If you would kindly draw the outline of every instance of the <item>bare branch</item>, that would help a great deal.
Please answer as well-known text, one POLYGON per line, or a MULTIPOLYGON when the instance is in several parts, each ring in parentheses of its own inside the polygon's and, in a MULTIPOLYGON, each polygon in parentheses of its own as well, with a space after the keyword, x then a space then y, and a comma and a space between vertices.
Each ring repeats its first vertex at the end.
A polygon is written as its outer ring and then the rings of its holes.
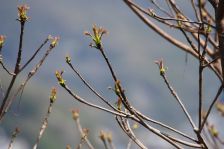
MULTIPOLYGON (((82 76, 74 67, 70 61, 66 60, 67 63, 70 67, 76 74, 87 87, 98 97, 105 103, 115 111, 123 113, 121 112, 123 111, 120 111, 108 102, 108 100, 107 100, 94 89, 82 76)), ((125 114, 124 112, 123 114, 125 114)), ((68 60, 68 57, 67 58, 68 60)))
POLYGON ((90 141, 89 140, 87 135, 89 134, 84 133, 83 129, 80 123, 80 119, 78 118, 75 120, 76 124, 76 125, 80 133, 82 141, 83 139, 85 143, 86 142, 89 148, 90 149, 94 149, 94 148, 90 141))
POLYGON ((203 144, 196 144, 184 141, 180 139, 172 137, 172 136, 165 134, 163 134, 172 140, 176 142, 189 147, 198 148, 203 148, 204 147, 203 144))
POLYGON ((13 149, 13 144, 15 139, 20 131, 19 128, 16 128, 12 134, 11 138, 8 149, 13 149))
POLYGON ((112 114, 117 115, 124 117, 131 117, 133 116, 126 114, 128 115, 125 115, 121 113, 113 111, 110 110, 97 105, 91 103, 86 101, 86 100, 80 97, 76 94, 72 92, 70 88, 66 85, 61 85, 70 95, 80 102, 85 104, 89 106, 94 108, 99 109, 112 114))
POLYGON ((159 70, 160 68, 160 74, 164 80, 165 83, 170 91, 170 92, 177 101, 181 107, 183 111, 190 123, 193 129, 193 130, 197 130, 197 128, 194 123, 190 115, 186 109, 184 105, 179 97, 176 92, 170 84, 165 74, 165 71, 162 60, 160 63, 159 70))
MULTIPOLYGON (((4 64, 1 58, 0 57, 0 63, 5 71, 10 75, 14 76, 16 74, 14 73, 7 69, 7 68, 4 64)), ((1 54, 0 56, 1 57, 1 54)))
POLYGON ((53 105, 56 99, 56 89, 54 88, 52 88, 50 98, 50 104, 49 104, 47 112, 41 126, 38 136, 35 143, 33 147, 33 149, 36 149, 39 143, 41 138, 43 135, 43 134, 45 131, 48 125, 48 121, 50 114, 51 114, 53 105))
POLYGON ((201 132, 204 126, 211 111, 215 103, 218 99, 218 98, 221 93, 223 89, 223 85, 222 84, 219 88, 217 93, 214 99, 213 100, 213 101, 209 107, 209 108, 207 112, 205 117, 204 118, 200 128, 202 128, 198 131, 201 132))
POLYGON ((19 47, 18 51, 17 58, 14 70, 14 74, 10 82, 7 90, 5 94, 5 96, 1 104, 0 111, 0 121, 1 121, 5 113, 5 111, 4 113, 5 107, 7 103, 8 97, 10 93, 16 79, 20 68, 21 57, 22 55, 23 39, 24 29, 25 21, 20 21, 20 32, 19 43, 19 47))
POLYGON ((143 144, 142 143, 138 138, 137 139, 130 127, 127 120, 121 117, 120 116, 120 120, 116 115, 116 119, 118 123, 123 130, 129 137, 132 141, 136 143, 141 149, 147 149, 147 147, 143 144))
POLYGON ((39 69, 43 64, 45 60, 53 49, 54 49, 54 46, 50 45, 45 54, 44 55, 33 69, 33 70, 29 72, 25 81, 21 84, 17 90, 10 99, 9 97, 7 103, 5 103, 5 107, 3 111, 2 115, 0 118, 1 120, 1 117, 3 117, 7 112, 16 96, 17 96, 19 92, 23 90, 30 79, 36 74, 39 69))
POLYGON ((49 38, 46 38, 45 40, 35 52, 27 62, 20 68, 20 72, 31 62, 42 48, 49 40, 49 38))

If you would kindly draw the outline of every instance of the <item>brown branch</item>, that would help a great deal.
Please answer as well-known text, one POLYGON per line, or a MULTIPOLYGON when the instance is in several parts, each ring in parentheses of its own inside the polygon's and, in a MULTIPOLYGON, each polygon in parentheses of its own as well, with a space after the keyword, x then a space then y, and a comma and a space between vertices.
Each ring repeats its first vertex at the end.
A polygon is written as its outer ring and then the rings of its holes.
POLYGON ((184 105, 174 89, 173 89, 168 80, 165 74, 163 74, 161 75, 165 82, 165 83, 170 91, 170 92, 177 101, 181 107, 183 111, 190 123, 193 129, 193 130, 197 130, 197 128, 194 123, 190 115, 186 109, 184 105))
POLYGON ((14 74, 10 82, 7 90, 5 94, 5 96, 2 103, 1 102, 0 113, 0 121, 1 123, 3 116, 4 118, 5 113, 5 111, 4 113, 6 107, 5 107, 7 103, 8 97, 10 93, 16 79, 20 68, 21 57, 22 55, 23 39, 24 29, 25 21, 20 21, 20 31, 19 46, 17 57, 17 58, 14 70, 15 76, 14 74))
POLYGON ((172 140, 176 142, 189 147, 198 148, 203 148, 204 147, 203 144, 196 144, 188 142, 182 140, 171 136, 166 134, 163 134, 172 140))
POLYGON ((33 149, 36 149, 39 143, 41 138, 43 135, 43 134, 48 126, 48 120, 50 115, 52 111, 53 105, 56 99, 56 89, 54 88, 52 88, 50 98, 50 104, 49 104, 47 112, 41 126, 38 136, 35 143, 33 147, 33 149))
MULTIPOLYGON (((198 112, 198 120, 199 118, 198 123, 198 127, 200 131, 201 127, 200 129, 201 125, 202 115, 202 98, 203 98, 202 96, 203 92, 202 94, 203 88, 203 57, 200 53, 200 46, 201 48, 200 43, 200 35, 198 32, 198 47, 199 63, 199 70, 198 68, 199 72, 199 87, 198 85, 199 89, 198 91, 199 97, 199 101, 198 99, 199 104, 197 105, 199 105, 198 112)), ((199 5, 201 5, 200 2, 199 5)), ((201 18, 202 20, 202 17, 201 18)), ((205 52, 205 49, 204 50, 205 52)))
POLYGON ((130 127, 127 122, 127 120, 121 117, 120 116, 120 120, 116 115, 116 119, 119 125, 131 140, 137 144, 141 149, 147 149, 147 147, 143 144, 142 143, 138 138, 137 139, 133 132, 130 128, 130 127))
POLYGON ((182 147, 177 144, 172 140, 159 131, 159 130, 152 127, 140 120, 139 124, 140 124, 147 129, 153 133, 158 136, 172 145, 176 148, 178 149, 182 149, 182 147))
POLYGON ((14 76, 16 74, 12 72, 8 69, 7 68, 4 64, 1 58, 1 54, 0 57, 0 63, 5 71, 10 75, 14 76))
MULTIPOLYGON (((224 78, 224 12, 223 14, 224 6, 224 1, 222 0, 220 0, 217 8, 215 11, 215 17, 217 29, 216 30, 218 34, 219 48, 219 54, 221 58, 221 63, 222 73, 222 77, 224 78)), ((224 84, 224 79, 223 78, 222 82, 223 86, 224 84)))
POLYGON ((148 117, 144 115, 138 111, 136 109, 136 111, 142 119, 146 120, 150 122, 158 125, 165 128, 178 134, 195 142, 197 142, 197 140, 193 138, 182 132, 181 132, 178 130, 165 124, 155 120, 151 119, 148 117))
POLYGON ((8 149, 13 149, 13 144, 15 139, 20 132, 19 128, 16 128, 12 134, 11 138, 8 149))
POLYGON ((191 0, 191 4, 193 8, 195 15, 198 21, 200 21, 200 19, 195 5, 196 5, 194 1, 195 0, 191 0))
POLYGON ((203 121, 199 130, 199 132, 201 132, 207 120, 208 116, 209 116, 212 109, 215 103, 218 99, 218 98, 221 93, 223 89, 223 85, 221 85, 218 90, 218 91, 211 104, 212 105, 210 105, 205 117, 204 117, 203 121))
POLYGON ((87 136, 88 135, 84 133, 83 130, 82 125, 81 127, 80 119, 78 118, 75 120, 76 124, 76 125, 81 136, 81 140, 85 140, 83 141, 86 142, 89 148, 90 149, 94 149, 93 145, 92 145, 87 136))
MULTIPOLYGON (((177 47, 189 53, 193 56, 197 58, 198 58, 198 54, 191 49, 191 47, 190 47, 171 36, 160 28, 147 18, 135 7, 131 5, 130 0, 123 0, 136 15, 149 27, 157 33, 162 37, 164 38, 171 43, 177 47)), ((213 70, 220 80, 222 80, 221 71, 219 67, 219 65, 211 65, 210 69, 211 68, 213 70)), ((208 61, 207 59, 206 61, 208 61)))
POLYGON ((4 116, 7 112, 11 105, 13 101, 20 91, 23 90, 26 85, 31 78, 36 74, 39 69, 43 64, 45 60, 53 49, 56 47, 51 45, 50 45, 43 57, 42 57, 38 63, 33 69, 33 70, 29 72, 25 81, 23 81, 25 82, 21 84, 15 93, 14 93, 12 97, 8 99, 8 101, 5 105, 5 106, 4 110, 2 114, 4 114, 1 116, 4 116))
POLYGON ((203 8, 202 9, 205 14, 206 12, 206 16, 214 23, 215 23, 215 18, 211 15, 207 9, 203 8))
POLYGON ((42 48, 49 40, 49 38, 46 38, 45 40, 35 52, 25 64, 21 67, 19 71, 21 72, 35 57, 42 48))
POLYGON ((121 111, 120 111, 108 102, 108 100, 107 100, 94 89, 82 76, 74 67, 70 61, 66 60, 67 63, 70 67, 76 74, 87 87, 99 98, 110 107, 115 111, 120 112, 124 114, 126 113, 124 113, 121 111))
POLYGON ((111 114, 120 116, 125 117, 132 117, 132 118, 134 117, 128 114, 126 115, 118 112, 112 111, 103 107, 96 105, 86 101, 86 100, 82 98, 76 94, 72 92, 70 88, 66 85, 65 84, 63 85, 60 84, 71 96, 80 102, 85 104, 91 107, 102 110, 106 112, 111 113, 111 114))
POLYGON ((151 0, 151 3, 155 5, 156 7, 157 8, 162 12, 168 16, 171 17, 173 16, 170 14, 156 2, 157 1, 151 0))
MULTIPOLYGON (((217 28, 211 24, 210 24, 206 22, 204 22, 192 21, 186 18, 187 17, 182 18, 178 18, 170 17, 172 18, 166 17, 161 17, 157 15, 156 14, 152 9, 150 9, 146 10, 133 2, 129 1, 129 3, 141 12, 154 19, 160 22, 161 23, 166 25, 172 28, 176 28, 177 29, 181 28, 189 32, 194 33, 198 32, 198 26, 194 26, 194 27, 190 24, 197 25, 201 25, 206 24, 206 25, 211 27, 212 28, 217 28), (182 26, 180 27, 179 25, 173 24, 167 21, 173 21, 177 22, 184 23, 184 25, 186 25, 187 26, 182 26)), ((200 30, 201 33, 203 33, 206 31, 200 30)))
POLYGON ((202 104, 203 96, 202 98, 203 92, 203 78, 204 62, 203 60, 206 53, 206 49, 208 40, 208 33, 206 36, 205 43, 204 45, 202 54, 200 54, 200 50, 201 52, 200 47, 201 49, 200 41, 201 37, 200 39, 200 35, 198 32, 198 46, 199 62, 199 70, 198 68, 199 72, 199 106, 198 113, 199 111, 198 115, 199 117, 198 126, 199 130, 201 130, 202 114, 202 104))
POLYGON ((215 58, 211 61, 206 64, 203 65, 204 68, 210 66, 211 64, 216 62, 220 57, 217 57, 215 58))
POLYGON ((191 49, 192 48, 183 43, 177 40, 164 31, 152 22, 147 18, 135 7, 131 5, 129 0, 124 0, 124 1, 131 9, 145 24, 152 29, 162 37, 176 46, 189 53, 196 57, 197 57, 197 53, 191 49))

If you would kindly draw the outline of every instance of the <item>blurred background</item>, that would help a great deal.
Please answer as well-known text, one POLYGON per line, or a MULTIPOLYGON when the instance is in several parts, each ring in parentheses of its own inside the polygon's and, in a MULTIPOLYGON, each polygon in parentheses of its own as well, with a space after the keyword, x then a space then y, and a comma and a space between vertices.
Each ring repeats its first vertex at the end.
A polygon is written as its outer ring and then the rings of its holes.
MULTIPOLYGON (((0 34, 6 35, 6 41, 4 45, 3 52, 4 61, 8 68, 13 69, 17 53, 19 38, 20 26, 17 20, 17 5, 25 3, 31 7, 28 12, 29 20, 25 25, 24 44, 22 59, 24 63, 28 59, 37 48, 49 35, 61 37, 58 45, 48 57, 38 72, 28 83, 23 93, 21 102, 19 105, 19 96, 15 101, 0 126, 0 145, 2 149, 7 148, 11 134, 16 127, 20 128, 21 132, 16 140, 16 144, 15 149, 30 149, 34 144, 49 103, 49 98, 51 87, 56 86, 58 93, 56 102, 49 120, 49 124, 39 144, 39 148, 53 148, 57 149, 64 148, 69 143, 73 148, 79 143, 80 139, 79 133, 73 120, 70 111, 74 108, 80 108, 80 119, 82 126, 90 129, 90 141, 98 148, 103 148, 103 144, 98 138, 100 130, 112 132, 114 144, 119 149, 126 148, 129 139, 122 131, 117 124, 113 115, 98 110, 79 103, 74 99, 65 91, 58 84, 54 74, 55 70, 64 70, 64 77, 67 83, 77 94, 93 103, 105 106, 98 98, 94 96, 65 63, 65 57, 68 53, 72 58, 72 62, 75 66, 90 84, 113 104, 117 101, 116 97, 112 91, 108 90, 108 86, 114 86, 109 70, 99 52, 95 49, 89 47, 90 39, 82 34, 87 30, 91 31, 92 25, 96 24, 105 28, 109 31, 109 34, 103 37, 103 45, 117 75, 122 84, 131 103, 140 111, 154 119, 165 123, 193 136, 193 133, 187 120, 181 109, 169 92, 164 82, 160 76, 158 68, 153 61, 163 58, 165 64, 168 68, 167 75, 172 85, 176 90, 189 111, 195 122, 197 122, 198 92, 198 61, 189 55, 187 63, 185 60, 186 54, 173 46, 148 28, 121 0, 97 0, 93 1, 87 0, 42 0, 34 1, 16 0, 12 1, 1 1, 0 6, 0 34)), ((205 78, 204 98, 204 105, 206 108, 214 96, 218 88, 219 81, 216 77, 210 70, 206 70, 204 74, 205 78)), ((172 148, 170 145, 163 141, 153 134, 140 126, 136 131, 137 136, 142 139, 146 146, 150 148, 172 148)), ((25 70, 18 78, 14 89, 20 85, 44 53, 46 46, 34 61, 25 70)), ((7 89, 10 78, 0 66, 0 77, 3 87, 3 91, 7 89)), ((217 125, 221 123, 217 116, 219 114, 215 113, 208 118, 217 125)), ((181 40, 186 41, 180 32, 169 30, 170 33, 181 40)), ((176 2, 182 3, 183 8, 185 12, 191 14, 192 10, 188 10, 189 6, 180 0, 176 2)), ((148 1, 143 1, 139 2, 147 7, 148 1)), ((134 144, 132 148, 138 148, 134 144)))

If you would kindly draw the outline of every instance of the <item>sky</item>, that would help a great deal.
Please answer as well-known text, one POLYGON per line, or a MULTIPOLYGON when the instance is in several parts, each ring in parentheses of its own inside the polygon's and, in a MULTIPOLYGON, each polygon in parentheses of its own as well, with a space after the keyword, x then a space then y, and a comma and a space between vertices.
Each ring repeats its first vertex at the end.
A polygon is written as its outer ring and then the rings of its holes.
MULTIPOLYGON (((185 61, 185 53, 181 51, 163 39, 147 27, 122 1, 116 0, 97 0, 93 1, 87 0, 40 0, 36 1, 15 0, 13 1, 2 1, 0 7, 0 17, 1 23, 0 34, 6 35, 6 42, 3 49, 4 62, 12 69, 14 65, 18 46, 19 34, 19 22, 16 21, 17 15, 17 5, 25 3, 31 7, 28 12, 29 20, 25 26, 24 42, 22 62, 25 62, 35 50, 49 35, 61 37, 58 45, 47 58, 40 70, 26 86, 22 98, 20 105, 17 98, 1 127, 0 125, 0 137, 5 139, 0 139, 0 144, 5 147, 12 131, 16 127, 20 127, 22 131, 17 141, 16 149, 23 149, 30 148, 34 143, 44 116, 47 110, 49 96, 51 87, 55 86, 58 91, 57 101, 56 102, 49 120, 49 125, 40 143, 40 148, 65 148, 66 144, 70 144, 74 146, 79 143, 79 134, 71 117, 71 109, 76 108, 80 109, 80 120, 84 127, 89 127, 91 140, 97 147, 102 147, 102 143, 99 141, 98 136, 100 130, 112 131, 115 145, 119 148, 125 148, 128 142, 128 138, 121 130, 115 121, 114 116, 81 104, 76 101, 58 85, 54 73, 57 70, 64 70, 64 75, 66 82, 77 94, 94 103, 104 106, 100 100, 95 97, 71 70, 65 63, 65 57, 68 53, 72 57, 72 62, 82 75, 93 85, 95 89, 108 98, 111 103, 116 103, 116 97, 112 91, 107 88, 114 85, 109 70, 99 51, 88 46, 92 40, 82 34, 86 30, 91 31, 93 24, 104 27, 110 33, 102 38, 105 51, 111 62, 116 73, 124 88, 129 100, 138 109, 153 118, 192 134, 189 130, 190 126, 187 121, 179 106, 172 97, 159 74, 158 68, 153 61, 163 58, 165 64, 168 68, 167 73, 169 80, 182 99, 193 118, 196 122, 197 105, 195 101, 198 97, 198 89, 197 85, 198 77, 198 62, 189 55, 187 64, 185 61)), ((205 73, 205 107, 209 103, 217 88, 218 80, 212 72, 208 70, 205 73)), ((158 146, 159 143, 161 148, 169 148, 170 146, 151 133, 146 131, 141 127, 136 133, 142 138, 149 138, 145 142, 148 147, 158 146)), ((19 77, 16 83, 16 87, 24 80, 28 73, 38 61, 44 53, 47 47, 44 47, 40 54, 24 71, 19 77)), ((1 67, 0 77, 4 90, 10 78, 6 74, 1 67)), ((170 32, 180 40, 184 40, 183 36, 178 32, 171 31, 170 32)), ((147 4, 143 0, 141 4, 147 4)))

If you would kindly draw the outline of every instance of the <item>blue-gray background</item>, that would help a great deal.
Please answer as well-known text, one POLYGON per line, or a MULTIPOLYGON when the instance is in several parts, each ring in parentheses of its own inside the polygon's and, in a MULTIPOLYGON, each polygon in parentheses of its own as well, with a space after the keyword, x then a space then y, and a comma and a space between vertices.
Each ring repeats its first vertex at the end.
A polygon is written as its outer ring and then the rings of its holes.
MULTIPOLYGON (((16 149, 28 149, 33 145, 37 136, 43 118, 47 110, 49 93, 52 86, 56 86, 58 90, 58 94, 56 102, 49 120, 49 125, 40 143, 40 148, 65 148, 66 144, 71 144, 74 148, 80 141, 79 134, 71 117, 71 109, 76 108, 80 109, 81 120, 82 126, 90 129, 90 139, 97 148, 103 148, 102 144, 98 138, 99 131, 104 130, 112 132, 115 144, 117 148, 125 148, 128 142, 128 137, 123 133, 114 120, 114 116, 81 104, 76 101, 67 94, 57 83, 54 74, 55 70, 65 70, 64 76, 68 84, 81 96, 92 102, 103 105, 82 83, 77 77, 73 77, 73 73, 65 63, 64 58, 66 54, 70 54, 72 58, 72 62, 79 70, 82 75, 101 93, 109 99, 111 103, 116 103, 116 97, 112 92, 108 90, 108 86, 113 86, 113 82, 107 67, 105 63, 97 50, 89 48, 90 39, 82 35, 84 30, 91 30, 93 23, 102 26, 109 31, 109 35, 105 36, 103 41, 106 52, 112 63, 114 68, 126 91, 127 96, 133 105, 142 112, 157 120, 161 121, 187 133, 192 134, 189 124, 179 106, 170 94, 162 79, 160 78, 158 69, 154 62, 157 59, 163 58, 168 69, 167 74, 171 83, 176 89, 196 123, 197 122, 198 76, 198 62, 190 56, 188 56, 188 63, 185 62, 185 53, 174 47, 144 25, 122 1, 118 0, 97 0, 93 1, 89 0, 53 0, 23 1, 17 0, 12 1, 1 0, 0 7, 0 34, 6 35, 6 41, 3 51, 4 61, 9 68, 13 69, 18 48, 19 24, 16 20, 17 16, 17 5, 23 3, 27 3, 30 7, 28 14, 30 18, 25 27, 23 55, 23 61, 24 63, 40 44, 49 34, 55 36, 60 36, 59 44, 49 56, 40 70, 27 85, 23 94, 21 103, 18 109, 18 98, 15 102, 0 127, 0 144, 1 148, 6 148, 9 142, 10 134, 16 126, 21 129, 21 133, 16 140, 16 149)), ((218 87, 218 80, 214 74, 206 69, 205 76, 205 108, 213 97, 218 87)), ((136 132, 138 135, 148 147, 156 146, 162 148, 171 148, 168 144, 151 133, 140 127, 136 132)), ((38 61, 37 61, 43 54, 44 49, 32 64, 21 74, 16 83, 16 88, 24 80, 27 74, 38 61)), ((10 79, 1 67, 0 77, 4 91, 10 79)), ((182 35, 177 31, 168 29, 170 33, 179 39, 185 41, 182 35)), ((192 16, 192 12, 184 1, 183 9, 192 16)), ((218 123, 217 114, 210 117, 214 122, 218 123)), ((142 4, 148 4, 143 1, 142 4)))

